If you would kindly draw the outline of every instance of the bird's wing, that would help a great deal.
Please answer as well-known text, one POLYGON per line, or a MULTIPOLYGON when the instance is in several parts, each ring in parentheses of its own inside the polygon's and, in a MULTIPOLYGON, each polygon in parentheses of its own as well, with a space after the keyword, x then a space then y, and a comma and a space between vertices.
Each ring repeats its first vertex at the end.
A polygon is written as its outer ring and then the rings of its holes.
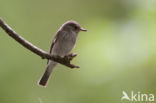
MULTIPOLYGON (((53 38, 52 42, 49 53, 52 54, 52 50, 59 37, 61 33, 61 31, 58 31, 54 37, 54 40, 53 38)), ((49 61, 49 59, 47 62, 48 65, 49 61)))

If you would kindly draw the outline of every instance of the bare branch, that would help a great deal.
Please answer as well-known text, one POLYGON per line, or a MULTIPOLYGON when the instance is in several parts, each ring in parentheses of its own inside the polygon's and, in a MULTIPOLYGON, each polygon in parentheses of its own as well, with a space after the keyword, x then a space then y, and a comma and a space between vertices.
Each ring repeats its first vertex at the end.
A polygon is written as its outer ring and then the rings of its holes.
POLYGON ((72 55, 66 56, 63 58, 58 56, 56 57, 52 56, 48 53, 37 47, 28 41, 26 40, 15 32, 12 28, 11 30, 11 26, 10 28, 0 17, 0 26, 5 32, 19 43, 24 46, 24 47, 28 49, 39 56, 43 59, 49 59, 59 63, 68 67, 73 68, 79 68, 79 66, 76 66, 72 64, 70 64, 70 61, 76 56, 70 56, 72 55))

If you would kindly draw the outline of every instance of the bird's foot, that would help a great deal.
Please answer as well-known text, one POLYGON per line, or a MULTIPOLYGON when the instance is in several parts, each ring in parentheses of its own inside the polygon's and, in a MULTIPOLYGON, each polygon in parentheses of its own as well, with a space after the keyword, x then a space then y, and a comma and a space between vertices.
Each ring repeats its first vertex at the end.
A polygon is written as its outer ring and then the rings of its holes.
POLYGON ((67 66, 70 66, 70 68, 79 68, 81 67, 71 64, 70 62, 73 58, 77 56, 77 54, 75 53, 71 53, 67 55, 63 57, 62 57, 55 55, 54 58, 54 62, 56 58, 57 61, 59 61, 59 63, 64 64, 67 66))
POLYGON ((70 61, 75 57, 77 56, 77 53, 71 53, 65 56, 65 58, 69 61, 70 61))

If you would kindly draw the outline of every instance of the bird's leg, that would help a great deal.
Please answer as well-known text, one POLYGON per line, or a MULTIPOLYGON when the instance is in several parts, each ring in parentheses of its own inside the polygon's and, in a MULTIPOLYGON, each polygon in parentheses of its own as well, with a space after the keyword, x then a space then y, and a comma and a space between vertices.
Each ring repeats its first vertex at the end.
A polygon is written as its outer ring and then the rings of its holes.
POLYGON ((77 53, 71 53, 69 54, 64 57, 67 61, 71 61, 73 58, 77 56, 77 53))
POLYGON ((70 64, 70 62, 73 58, 77 56, 77 53, 71 53, 66 55, 63 57, 63 58, 59 56, 58 55, 54 55, 54 57, 60 60, 61 60, 61 58, 64 60, 62 62, 69 64, 70 64))
POLYGON ((71 68, 79 68, 81 67, 71 64, 70 61, 76 56, 78 55, 74 53, 70 53, 72 54, 69 54, 63 57, 57 55, 53 55, 54 59, 54 62, 56 58, 58 62, 59 61, 60 64, 63 64, 70 65, 71 68))
POLYGON ((73 58, 77 56, 77 53, 71 53, 66 55, 65 54, 64 59, 66 63, 70 63, 70 62, 73 58))
POLYGON ((79 68, 79 66, 76 66, 72 64, 70 64, 70 62, 73 58, 77 56, 77 53, 71 53, 67 55, 65 55, 63 59, 64 59, 64 63, 69 64, 73 66, 73 68, 79 68))

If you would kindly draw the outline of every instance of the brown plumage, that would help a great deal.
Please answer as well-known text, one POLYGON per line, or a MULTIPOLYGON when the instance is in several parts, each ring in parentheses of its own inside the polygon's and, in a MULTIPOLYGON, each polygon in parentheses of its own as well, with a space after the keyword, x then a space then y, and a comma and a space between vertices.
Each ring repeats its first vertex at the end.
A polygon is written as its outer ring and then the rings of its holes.
MULTIPOLYGON (((63 24, 54 37, 54 38, 51 45, 50 52, 51 55, 59 56, 63 57, 70 53, 70 52, 74 46, 76 42, 78 33, 81 31, 86 31, 86 29, 81 28, 81 27, 77 22, 73 21, 67 21, 67 22, 63 24)), ((47 84, 47 82, 53 70, 57 64, 56 62, 49 60, 48 60, 46 69, 44 73, 39 82, 39 85, 44 86, 48 85, 47 84)))

